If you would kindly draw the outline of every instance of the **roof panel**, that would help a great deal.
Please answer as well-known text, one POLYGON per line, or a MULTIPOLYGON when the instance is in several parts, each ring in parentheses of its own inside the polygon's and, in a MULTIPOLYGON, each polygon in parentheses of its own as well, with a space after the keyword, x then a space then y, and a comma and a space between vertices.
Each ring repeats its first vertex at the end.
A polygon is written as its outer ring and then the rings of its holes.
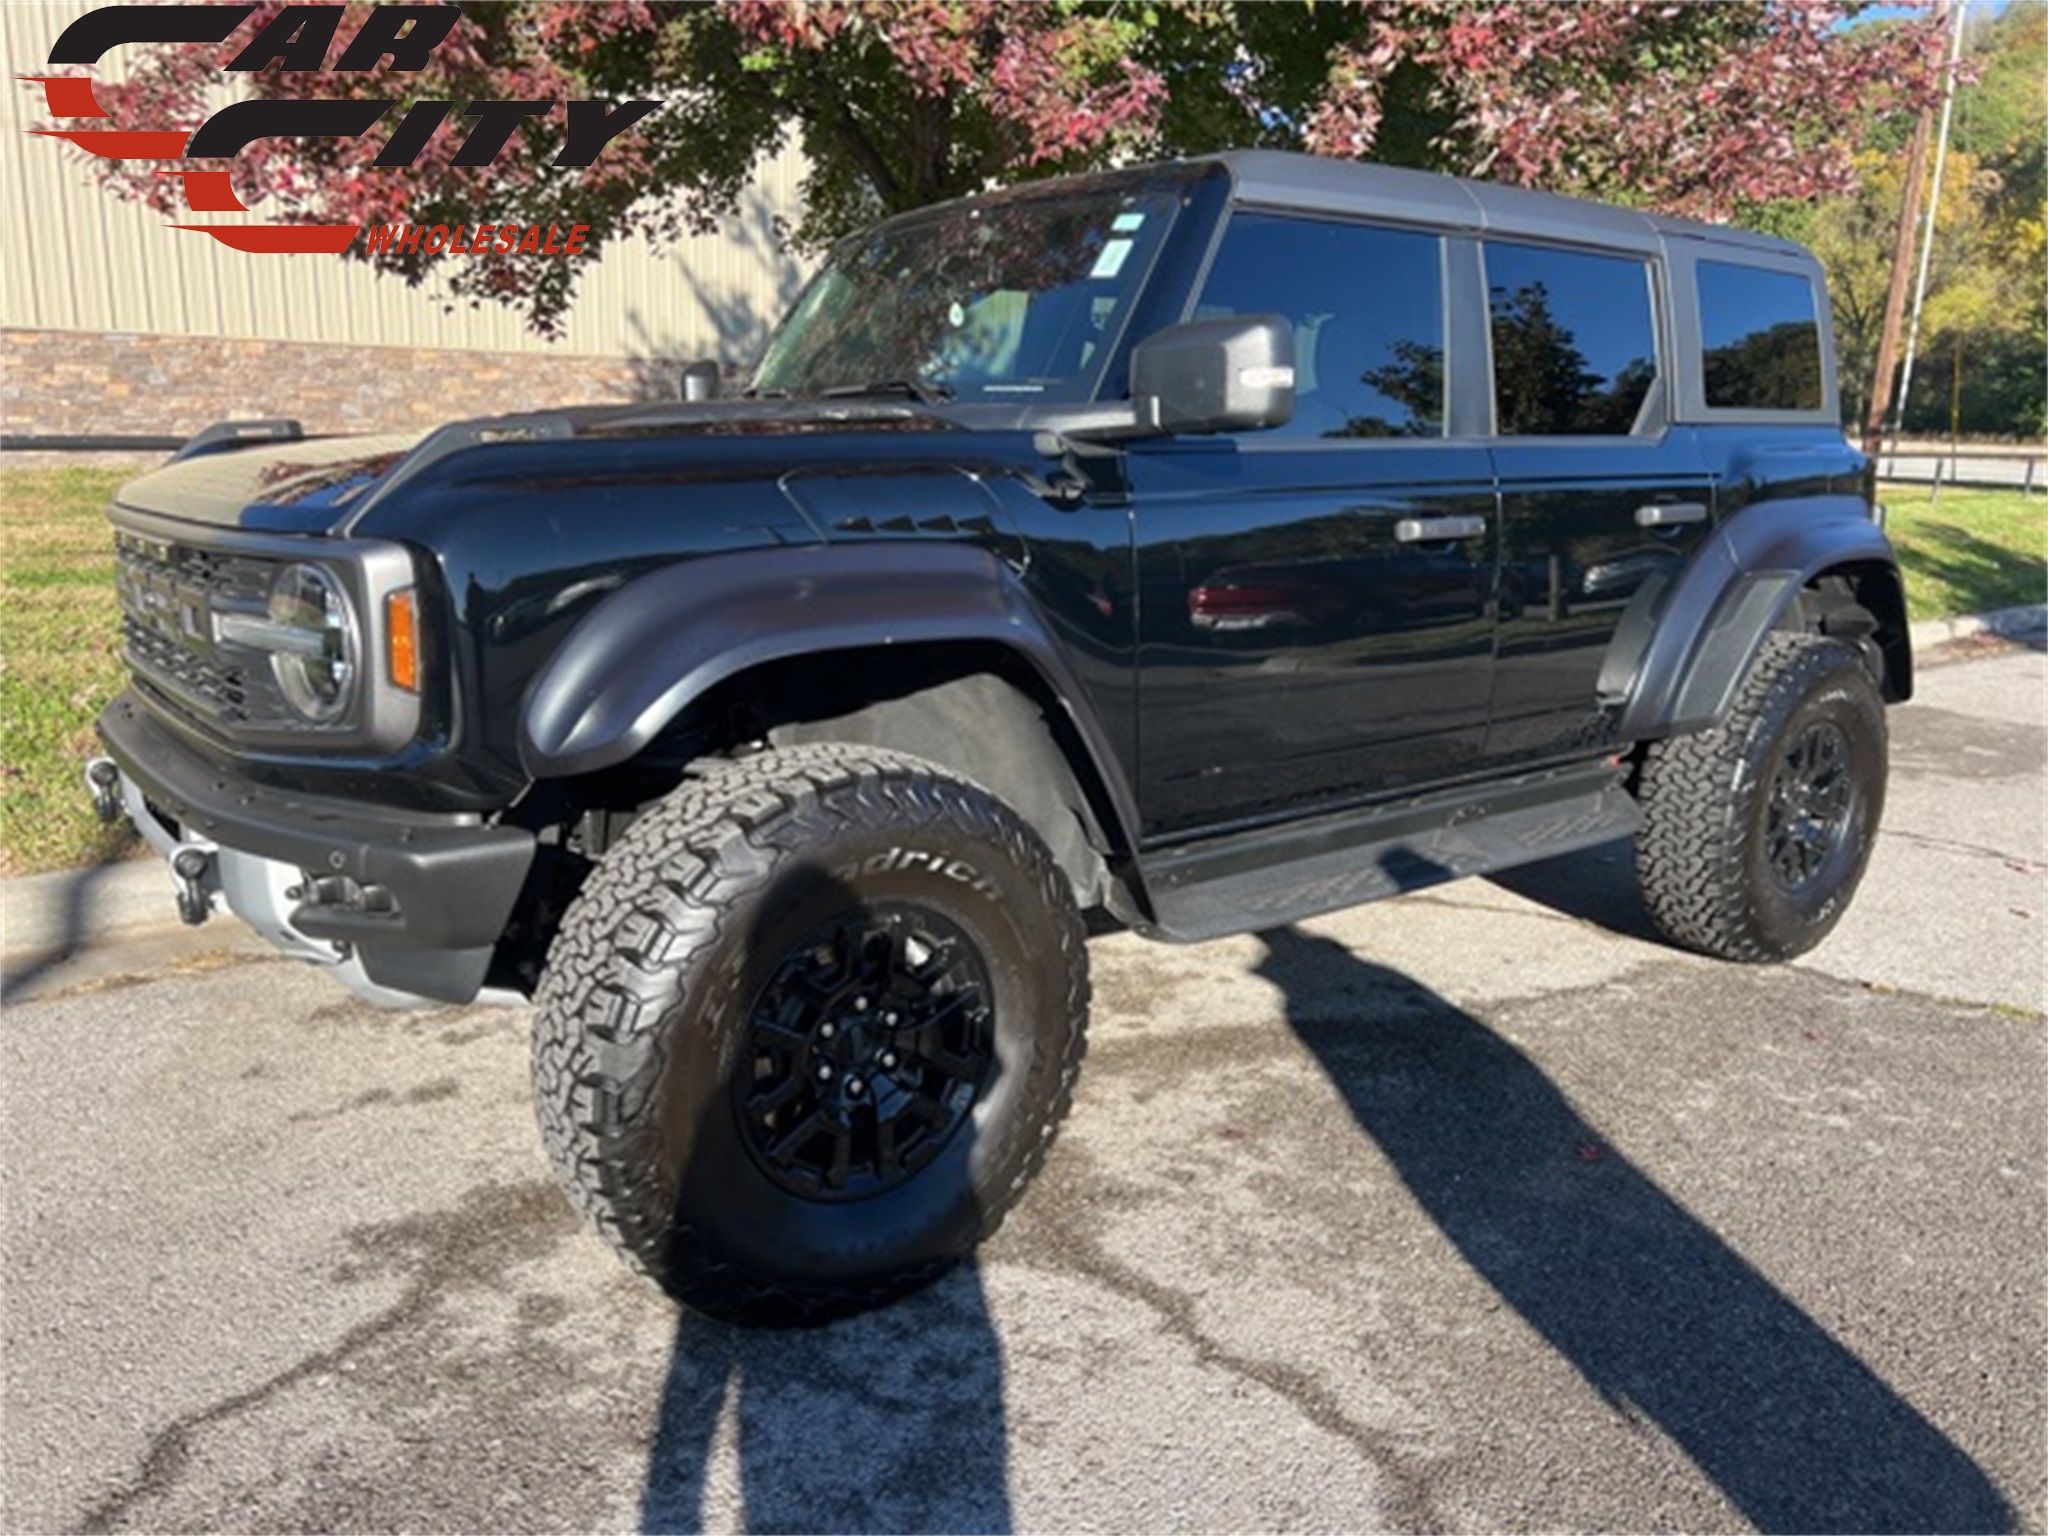
POLYGON ((1793 242, 1747 230, 1655 215, 1624 207, 1502 184, 1452 177, 1400 167, 1276 151, 1235 151, 1202 158, 1223 164, 1233 177, 1240 202, 1424 223, 1440 228, 1653 251, 1662 237, 1683 237, 1790 254, 1804 254, 1793 242))

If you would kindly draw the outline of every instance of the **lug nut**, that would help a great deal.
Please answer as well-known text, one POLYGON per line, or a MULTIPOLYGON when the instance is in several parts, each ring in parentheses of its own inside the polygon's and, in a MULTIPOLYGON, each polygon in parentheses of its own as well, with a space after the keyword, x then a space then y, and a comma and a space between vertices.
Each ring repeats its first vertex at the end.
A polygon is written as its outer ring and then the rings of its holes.
POLYGON ((819 1026, 818 1034, 821 1039, 828 1041, 836 1037, 837 1032, 836 1025, 830 1021, 826 1021, 819 1026))
POLYGON ((817 1079, 821 1082, 826 1082, 831 1080, 834 1074, 829 1064, 820 1064, 816 1070, 817 1079))
POLYGON ((900 1015, 892 1010, 882 1014, 882 1021, 885 1026, 892 1028, 898 1026, 900 1015))
POLYGON ((886 1070, 893 1070, 898 1064, 898 1057, 893 1051, 884 1051, 879 1058, 879 1063, 886 1070))
POLYGON ((847 1079, 845 1087, 848 1096, 858 1098, 864 1093, 866 1085, 863 1080, 857 1077, 847 1079))
POLYGON ((863 996, 857 996, 853 1001, 853 1006, 856 1012, 864 1012, 868 1010, 869 1006, 869 1000, 863 996))

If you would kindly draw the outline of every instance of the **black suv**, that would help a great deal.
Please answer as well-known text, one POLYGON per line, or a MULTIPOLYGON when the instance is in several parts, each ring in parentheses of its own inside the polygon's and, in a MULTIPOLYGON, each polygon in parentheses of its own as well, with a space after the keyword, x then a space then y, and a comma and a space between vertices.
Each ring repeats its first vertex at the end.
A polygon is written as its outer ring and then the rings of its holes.
POLYGON ((759 1321, 818 1318, 894 1296, 945 1268, 992 1229, 1039 1166, 1073 1089, 1089 1001, 1083 914, 1168 941, 1239 933, 1634 833, 1648 907, 1677 942, 1739 961, 1791 956, 1829 932, 1863 872, 1886 788, 1885 704, 1911 691, 1901 576, 1872 508, 1872 467, 1841 435, 1823 283, 1813 258, 1783 241, 1506 188, 1297 156, 1247 153, 1033 185, 897 218, 836 248, 737 397, 510 415, 409 438, 308 439, 289 421, 210 428, 113 508, 132 687, 103 714, 94 791, 167 854, 189 919, 222 901, 269 938, 381 1002, 531 997, 540 1127, 570 1195, 613 1244, 686 1303, 759 1321))

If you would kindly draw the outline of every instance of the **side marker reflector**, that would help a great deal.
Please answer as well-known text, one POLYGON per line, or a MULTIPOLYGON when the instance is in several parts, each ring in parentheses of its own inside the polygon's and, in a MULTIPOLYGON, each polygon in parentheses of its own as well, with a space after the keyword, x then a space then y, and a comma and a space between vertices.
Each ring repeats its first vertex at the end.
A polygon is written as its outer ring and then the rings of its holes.
POLYGON ((412 588, 390 594, 386 603, 386 619, 388 674, 393 685, 407 692, 419 692, 420 671, 415 593, 412 588))

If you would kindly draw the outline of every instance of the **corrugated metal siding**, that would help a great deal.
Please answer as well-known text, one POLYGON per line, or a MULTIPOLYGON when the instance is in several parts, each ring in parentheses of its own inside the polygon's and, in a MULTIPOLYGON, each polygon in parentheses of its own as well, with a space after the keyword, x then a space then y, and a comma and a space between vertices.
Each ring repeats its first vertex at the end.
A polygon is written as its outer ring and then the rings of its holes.
MULTIPOLYGON (((690 238, 659 254, 640 241, 619 245, 585 267, 564 337, 553 344, 534 337, 517 314, 494 305, 475 309, 429 283, 415 289, 355 262, 327 256, 245 255, 198 234, 170 230, 168 218, 102 190, 82 156, 57 140, 30 137, 25 130, 42 124, 43 90, 12 78, 42 72, 54 38, 93 1, 0 4, 0 193, 0 326, 262 338, 298 341, 675 358, 712 355, 748 362, 801 281, 801 268, 777 249, 771 224, 778 213, 795 211, 804 165, 793 151, 764 167, 742 215, 720 234, 690 238)), ((93 72, 98 78, 117 78, 121 49, 93 72)), ((228 221, 235 215, 204 215, 192 222, 228 221)))

